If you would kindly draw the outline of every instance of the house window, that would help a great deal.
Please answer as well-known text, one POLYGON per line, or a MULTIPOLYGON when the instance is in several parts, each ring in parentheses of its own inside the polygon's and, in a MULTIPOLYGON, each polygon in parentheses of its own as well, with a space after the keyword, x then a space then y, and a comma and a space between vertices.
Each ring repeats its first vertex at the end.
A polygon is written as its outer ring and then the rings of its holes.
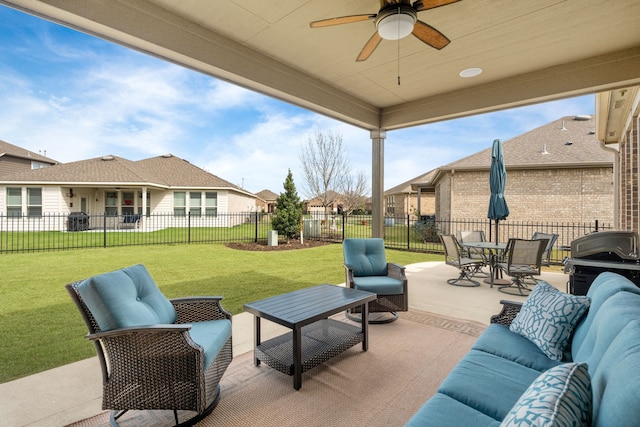
POLYGON ((394 215, 395 213, 395 196, 388 196, 386 199, 386 208, 385 213, 389 215, 394 215))
POLYGON ((186 192, 174 192, 174 216, 186 216, 186 192))
POLYGON ((217 192, 205 192, 205 215, 209 217, 217 217, 217 192))
POLYGON ((115 191, 105 191, 105 214, 108 216, 117 216, 118 212, 118 193, 115 191))
POLYGON ((39 162, 35 161, 32 161, 31 164, 31 169, 33 170, 37 169, 44 168, 51 166, 50 164, 46 163, 39 162))
POLYGON ((27 215, 30 217, 42 217, 42 188, 27 188, 27 215))
POLYGON ((190 200, 189 204, 190 208, 190 215, 196 217, 200 217, 202 213, 202 209, 201 194, 200 192, 190 192, 190 200))
POLYGON ((7 216, 12 217, 20 217, 22 213, 22 188, 7 188, 6 204, 7 208, 7 216))
POLYGON ((135 193, 133 192, 122 192, 122 200, 121 211, 122 215, 132 215, 134 212, 134 201, 135 193))

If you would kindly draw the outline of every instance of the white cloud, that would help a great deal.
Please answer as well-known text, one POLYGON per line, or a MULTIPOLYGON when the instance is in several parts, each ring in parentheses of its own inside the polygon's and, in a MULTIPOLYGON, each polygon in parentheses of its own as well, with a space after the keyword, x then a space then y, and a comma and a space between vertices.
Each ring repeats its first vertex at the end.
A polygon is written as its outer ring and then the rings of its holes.
MULTIPOLYGON (((229 181, 255 192, 267 188, 277 193, 281 192, 288 168, 292 170, 296 185, 301 195, 304 184, 298 157, 301 148, 318 130, 341 133, 353 172, 362 171, 370 177, 372 145, 368 131, 271 99, 245 89, 103 41, 26 16, 0 9, 5 14, 39 24, 11 26, 21 29, 14 41, 0 34, 0 50, 3 59, 0 63, 0 118, 0 139, 37 152, 46 151, 49 157, 66 162, 113 154, 134 160, 171 152, 229 181)), ((428 171, 489 147, 494 138, 505 140, 566 115, 589 114, 594 110, 593 96, 577 98, 389 132, 385 144, 385 188, 389 188, 428 171)))

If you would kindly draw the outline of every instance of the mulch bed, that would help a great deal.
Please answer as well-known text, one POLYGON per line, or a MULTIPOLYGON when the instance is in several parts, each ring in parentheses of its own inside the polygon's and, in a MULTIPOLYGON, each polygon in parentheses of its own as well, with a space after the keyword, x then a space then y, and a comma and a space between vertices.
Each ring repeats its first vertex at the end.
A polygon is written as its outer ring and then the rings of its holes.
POLYGON ((266 242, 257 242, 229 243, 224 245, 228 247, 234 249, 252 251, 278 251, 313 248, 330 244, 332 243, 330 242, 315 240, 305 240, 303 245, 299 241, 279 242, 277 246, 268 246, 266 242))

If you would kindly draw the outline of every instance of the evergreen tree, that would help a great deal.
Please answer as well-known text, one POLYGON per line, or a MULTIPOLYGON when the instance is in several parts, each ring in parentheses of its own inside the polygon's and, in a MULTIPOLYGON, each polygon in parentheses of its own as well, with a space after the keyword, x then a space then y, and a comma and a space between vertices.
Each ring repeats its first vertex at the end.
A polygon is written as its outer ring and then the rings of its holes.
POLYGON ((272 221, 272 225, 279 235, 285 236, 288 239, 295 239, 299 237, 300 233, 300 225, 302 217, 303 203, 301 202, 296 190, 291 171, 289 169, 287 177, 284 183, 284 188, 285 192, 280 194, 276 201, 274 217, 272 221))

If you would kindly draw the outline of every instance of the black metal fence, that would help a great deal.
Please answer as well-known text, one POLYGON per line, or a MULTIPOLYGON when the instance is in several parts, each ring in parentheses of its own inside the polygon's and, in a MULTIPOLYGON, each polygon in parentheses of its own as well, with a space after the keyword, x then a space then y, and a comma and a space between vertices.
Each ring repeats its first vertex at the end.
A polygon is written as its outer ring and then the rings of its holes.
MULTIPOLYGON (((145 215, 66 214, 52 213, 37 217, 0 215, 0 253, 9 253, 141 245, 248 242, 266 242, 272 226, 272 214, 253 212, 241 212, 208 216, 161 214, 145 215)), ((410 216, 402 217, 384 217, 385 245, 390 248, 430 253, 444 253, 437 234, 444 233, 454 234, 463 230, 483 230, 488 239, 495 241, 495 226, 488 220, 461 219, 457 220, 437 220, 432 217, 423 217, 417 220, 410 216)), ((568 249, 572 240, 595 231, 610 229, 611 225, 595 221, 591 223, 565 223, 519 222, 506 220, 499 223, 499 241, 507 241, 509 237, 530 238, 535 231, 560 235, 551 254, 551 262, 559 264, 568 255, 568 249)), ((302 223, 303 238, 337 242, 349 237, 372 237, 371 215, 327 215, 320 213, 312 213, 304 216, 302 223)))

